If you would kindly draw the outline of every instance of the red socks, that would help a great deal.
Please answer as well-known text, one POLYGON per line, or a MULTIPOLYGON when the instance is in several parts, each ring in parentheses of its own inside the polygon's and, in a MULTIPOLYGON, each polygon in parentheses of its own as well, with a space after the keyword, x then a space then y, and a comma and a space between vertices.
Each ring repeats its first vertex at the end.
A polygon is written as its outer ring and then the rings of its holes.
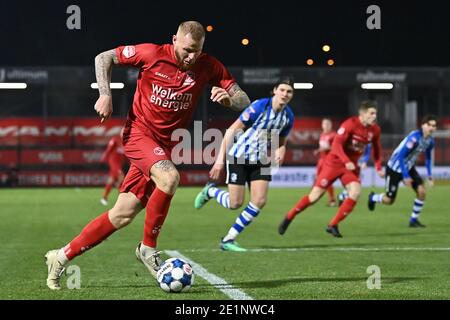
MULTIPOLYGON (((118 229, 110 221, 107 211, 87 224, 78 236, 77 236, 68 244, 64 248, 64 252, 68 260, 70 260, 102 242, 118 229)), ((173 195, 167 194, 156 188, 153 192, 148 202, 146 209, 143 244, 150 247, 156 247, 156 241, 160 231, 168 212, 173 195)))
POLYGON ((289 211, 286 217, 288 220, 292 220, 297 214, 307 208, 311 203, 309 199, 308 195, 306 195, 289 211))
POLYGON ((330 221, 329 226, 335 226, 341 221, 345 219, 347 215, 351 213, 353 209, 357 202, 351 198, 347 198, 343 202, 334 218, 330 221))
POLYGON ((142 243, 147 246, 154 248, 156 247, 157 239, 161 228, 167 215, 173 195, 169 195, 157 188, 155 188, 150 198, 146 207, 146 214, 145 219, 143 240, 142 243))
POLYGON ((105 212, 90 222, 85 227, 78 236, 73 239, 69 244, 64 247, 64 252, 68 259, 71 260, 75 257, 79 255, 100 243, 117 230, 112 224, 109 219, 108 212, 105 212))

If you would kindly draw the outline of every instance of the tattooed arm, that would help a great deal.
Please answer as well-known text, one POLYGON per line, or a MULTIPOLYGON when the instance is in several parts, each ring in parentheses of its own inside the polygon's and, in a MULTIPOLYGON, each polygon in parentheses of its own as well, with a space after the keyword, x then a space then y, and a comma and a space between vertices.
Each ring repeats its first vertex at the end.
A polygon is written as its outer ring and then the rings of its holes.
POLYGON ((237 83, 235 83, 227 91, 222 88, 214 86, 211 91, 211 99, 213 102, 217 102, 236 111, 241 111, 246 107, 250 105, 250 100, 246 93, 241 89, 237 83))
POLYGON ((100 96, 95 105, 94 108, 98 114, 101 118, 101 123, 102 123, 111 116, 113 110, 112 103, 112 98, 110 86, 111 77, 112 69, 113 64, 118 64, 118 59, 116 53, 114 49, 99 53, 95 58, 95 66, 96 78, 98 86, 100 96))
POLYGON ((112 68, 113 64, 119 64, 118 59, 114 48, 110 50, 106 51, 99 54, 95 57, 95 66, 96 78, 100 95, 107 95, 111 96, 110 82, 111 78, 112 68))
POLYGON ((241 89, 237 83, 235 83, 228 91, 231 97, 231 101, 232 101, 231 107, 233 110, 240 111, 250 105, 250 100, 247 94, 241 89))

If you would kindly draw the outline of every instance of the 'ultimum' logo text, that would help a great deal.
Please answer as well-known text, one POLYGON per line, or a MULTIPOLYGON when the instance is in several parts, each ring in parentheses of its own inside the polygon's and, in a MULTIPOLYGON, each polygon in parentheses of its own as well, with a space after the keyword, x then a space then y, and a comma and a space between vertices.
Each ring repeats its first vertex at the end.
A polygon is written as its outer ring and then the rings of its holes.
POLYGON ((152 89, 153 93, 150 97, 150 102, 157 105, 165 108, 172 109, 175 111, 181 110, 185 110, 189 109, 189 108, 192 103, 192 93, 180 93, 172 89, 167 89, 158 85, 152 84, 152 89))

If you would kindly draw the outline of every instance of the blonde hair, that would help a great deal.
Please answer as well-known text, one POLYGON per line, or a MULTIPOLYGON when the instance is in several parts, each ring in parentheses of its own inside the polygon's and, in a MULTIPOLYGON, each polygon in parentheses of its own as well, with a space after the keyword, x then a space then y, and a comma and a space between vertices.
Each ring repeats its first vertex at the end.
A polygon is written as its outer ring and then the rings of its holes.
POLYGON ((179 25, 177 33, 180 32, 184 34, 191 34, 193 39, 198 41, 202 40, 205 36, 205 30, 203 26, 199 22, 195 21, 184 21, 179 25))

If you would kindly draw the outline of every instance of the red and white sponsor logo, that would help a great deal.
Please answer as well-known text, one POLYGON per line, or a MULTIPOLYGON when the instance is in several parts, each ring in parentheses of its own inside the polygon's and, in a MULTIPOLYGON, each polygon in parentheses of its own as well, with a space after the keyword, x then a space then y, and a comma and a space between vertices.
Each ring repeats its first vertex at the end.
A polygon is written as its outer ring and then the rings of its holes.
POLYGON ((195 73, 191 71, 187 71, 186 74, 186 78, 183 84, 184 86, 189 85, 194 85, 195 83, 195 73))
POLYGON ((192 93, 182 93, 175 90, 171 88, 168 88, 161 86, 152 83, 152 93, 150 97, 150 103, 169 109, 176 111, 181 110, 188 110, 191 105, 192 105, 193 97, 192 93))
POLYGON ((161 77, 165 79, 170 80, 170 77, 167 75, 160 72, 155 72, 155 75, 161 77))
POLYGON ((192 273, 192 269, 188 264, 184 264, 183 267, 184 274, 185 272, 187 275, 191 275, 192 273))
POLYGON ((152 230, 152 234, 158 234, 160 232, 161 228, 161 226, 155 226, 152 230))
POLYGON ((328 184, 328 180, 327 179, 323 179, 320 181, 320 185, 324 187, 326 187, 328 184))
POLYGON ((134 56, 136 52, 135 50, 135 46, 125 46, 122 52, 122 53, 126 58, 130 58, 134 56))
POLYGON ((52 162, 56 162, 59 163, 64 161, 64 156, 63 152, 59 152, 57 151, 55 152, 40 152, 38 156, 39 160, 43 162, 44 163, 52 162))
POLYGON ((85 151, 83 152, 82 153, 82 159, 84 162, 91 163, 96 163, 100 162, 101 156, 102 156, 102 152, 98 151, 85 151))
POLYGON ((102 152, 101 150, 93 150, 72 149, 68 150, 48 150, 44 151, 38 150, 24 150, 19 153, 21 163, 28 165, 51 164, 57 164, 72 165, 74 164, 81 165, 93 163, 100 163, 102 152))
POLYGON ((70 146, 74 143, 77 145, 105 145, 112 136, 119 134, 123 126, 123 119, 111 119, 105 124, 100 124, 97 118, 70 119, 68 118, 55 118, 45 121, 40 118, 27 118, 18 118, 0 119, 0 145, 7 146, 22 144, 27 146, 34 145, 70 146))
POLYGON ((155 153, 153 154, 160 156, 165 155, 165 151, 160 147, 156 147, 157 148, 154 148, 153 152, 155 153))
POLYGON ((22 186, 100 186, 105 185, 108 175, 102 171, 86 171, 88 172, 80 171, 24 171, 19 173, 19 185, 22 186))
POLYGON ((209 171, 207 170, 180 170, 180 185, 203 185, 207 182, 209 181, 209 171))

